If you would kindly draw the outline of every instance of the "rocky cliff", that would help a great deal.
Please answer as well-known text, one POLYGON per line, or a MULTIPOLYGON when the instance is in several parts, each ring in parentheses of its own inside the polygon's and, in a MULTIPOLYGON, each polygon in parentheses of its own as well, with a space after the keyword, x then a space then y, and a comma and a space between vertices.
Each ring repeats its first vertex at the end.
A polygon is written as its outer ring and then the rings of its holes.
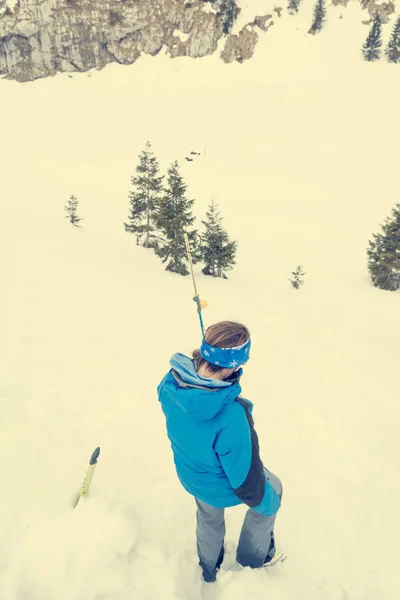
POLYGON ((27 81, 53 74, 59 71, 86 71, 93 68, 99 69, 111 62, 131 64, 143 53, 155 55, 163 49, 172 57, 181 56, 202 57, 216 51, 219 40, 223 37, 229 38, 228 47, 222 57, 225 61, 242 60, 252 54, 258 34, 247 31, 238 36, 228 36, 229 30, 239 11, 236 7, 235 0, 215 0, 208 2, 201 0, 0 0, 0 74, 19 81, 27 81))

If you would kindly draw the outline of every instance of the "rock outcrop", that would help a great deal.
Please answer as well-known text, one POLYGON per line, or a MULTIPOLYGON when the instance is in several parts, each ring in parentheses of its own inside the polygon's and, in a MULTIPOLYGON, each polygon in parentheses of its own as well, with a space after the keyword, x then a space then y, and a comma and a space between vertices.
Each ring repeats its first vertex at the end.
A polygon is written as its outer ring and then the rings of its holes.
POLYGON ((59 71, 86 71, 93 68, 100 69, 110 62, 130 64, 136 61, 142 53, 154 55, 163 50, 172 57, 182 56, 203 57, 216 51, 220 39, 226 34, 227 24, 227 0, 220 0, 210 3, 197 0, 0 0, 0 74, 21 81, 27 81, 54 74, 59 71))
POLYGON ((368 11, 371 17, 372 21, 378 13, 379 14, 383 23, 388 23, 390 15, 392 15, 395 11, 395 6, 392 1, 384 2, 380 0, 370 0, 368 4, 368 11))
POLYGON ((238 35, 230 35, 226 42, 225 47, 221 54, 221 57, 225 63, 231 63, 234 61, 241 62, 252 57, 258 40, 258 35, 252 25, 248 24, 240 31, 238 35))

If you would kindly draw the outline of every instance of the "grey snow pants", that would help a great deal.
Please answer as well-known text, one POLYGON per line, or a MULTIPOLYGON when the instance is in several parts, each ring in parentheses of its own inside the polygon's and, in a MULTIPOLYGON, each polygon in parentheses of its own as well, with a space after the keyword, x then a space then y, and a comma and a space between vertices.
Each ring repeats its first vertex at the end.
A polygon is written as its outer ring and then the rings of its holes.
MULTIPOLYGON (((225 529, 224 508, 217 508, 204 503, 195 498, 197 506, 197 525, 196 530, 198 555, 203 572, 204 581, 211 582, 216 579, 216 574, 223 561, 225 529)), ((274 528, 276 514, 269 516, 265 516, 249 508, 246 514, 240 534, 236 557, 239 564, 253 568, 260 567, 275 555, 274 528)), ((282 497, 282 485, 280 479, 268 470, 264 469, 267 478, 279 496, 282 497)))

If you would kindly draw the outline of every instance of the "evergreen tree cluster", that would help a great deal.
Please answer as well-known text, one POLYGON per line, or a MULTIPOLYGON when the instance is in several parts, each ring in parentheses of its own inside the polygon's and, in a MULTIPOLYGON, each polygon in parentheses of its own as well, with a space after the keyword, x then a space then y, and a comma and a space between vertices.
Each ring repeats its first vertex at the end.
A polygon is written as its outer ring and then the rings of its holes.
POLYGON ((201 261, 205 263, 203 272, 208 275, 226 278, 225 271, 231 270, 235 262, 237 242, 232 242, 222 225, 222 219, 218 213, 216 205, 212 202, 203 224, 205 228, 202 236, 193 227, 195 219, 192 213, 195 200, 187 198, 187 187, 180 173, 178 161, 173 162, 168 169, 164 184, 164 176, 160 175, 159 164, 152 151, 150 143, 146 143, 146 149, 139 155, 139 163, 136 169, 136 176, 131 178, 133 189, 129 195, 130 210, 127 221, 124 225, 127 232, 133 233, 136 237, 136 243, 148 248, 153 248, 155 253, 166 266, 166 270, 185 275, 189 273, 184 235, 186 232, 189 238, 193 263, 201 261))
MULTIPOLYGON (((370 62, 378 60, 381 56, 382 40, 382 21, 380 15, 377 13, 372 24, 366 40, 362 48, 362 53, 365 60, 370 62)), ((390 39, 385 50, 385 54, 389 63, 400 63, 400 15, 399 15, 393 27, 390 39)))
MULTIPOLYGON (((193 263, 201 261, 205 264, 202 271, 205 275, 226 278, 225 271, 233 269, 237 247, 237 241, 231 241, 222 224, 222 220, 216 204, 212 200, 203 222, 204 230, 201 235, 193 227, 195 219, 192 213, 194 199, 189 200, 186 195, 187 187, 179 171, 179 165, 176 160, 168 167, 166 184, 163 183, 164 176, 160 175, 158 163, 151 149, 150 143, 146 143, 146 149, 139 155, 139 163, 136 169, 137 175, 131 178, 134 190, 129 193, 130 205, 129 223, 124 223, 125 230, 135 235, 137 244, 142 243, 145 248, 153 248, 156 254, 166 265, 166 270, 184 275, 189 274, 185 240, 185 233, 188 235, 193 263)), ((400 289, 400 202, 395 205, 390 216, 384 222, 381 233, 373 234, 373 239, 369 241, 367 250, 369 274, 373 285, 384 290, 396 291, 400 289)), ((78 199, 72 194, 65 207, 69 221, 75 227, 83 220, 78 215, 78 199)), ((293 288, 298 290, 304 283, 303 267, 299 265, 292 273, 290 281, 293 288)))
POLYGON ((367 250, 368 262, 368 268, 372 282, 374 286, 384 290, 397 291, 400 287, 400 203, 397 203, 395 207, 392 211, 391 216, 387 218, 382 226, 382 232, 377 234, 373 234, 373 240, 369 241, 369 245, 367 250))

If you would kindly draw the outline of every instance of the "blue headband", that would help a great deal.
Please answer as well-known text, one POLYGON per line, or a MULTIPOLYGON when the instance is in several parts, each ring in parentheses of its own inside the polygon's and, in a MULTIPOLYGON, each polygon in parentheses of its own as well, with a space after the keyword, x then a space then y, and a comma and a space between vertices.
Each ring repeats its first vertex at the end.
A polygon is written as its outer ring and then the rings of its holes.
POLYGON ((203 338, 202 344, 200 350, 200 354, 203 359, 216 366, 235 369, 249 360, 250 349, 251 343, 250 339, 244 344, 238 347, 226 348, 221 348, 209 345, 203 338))

